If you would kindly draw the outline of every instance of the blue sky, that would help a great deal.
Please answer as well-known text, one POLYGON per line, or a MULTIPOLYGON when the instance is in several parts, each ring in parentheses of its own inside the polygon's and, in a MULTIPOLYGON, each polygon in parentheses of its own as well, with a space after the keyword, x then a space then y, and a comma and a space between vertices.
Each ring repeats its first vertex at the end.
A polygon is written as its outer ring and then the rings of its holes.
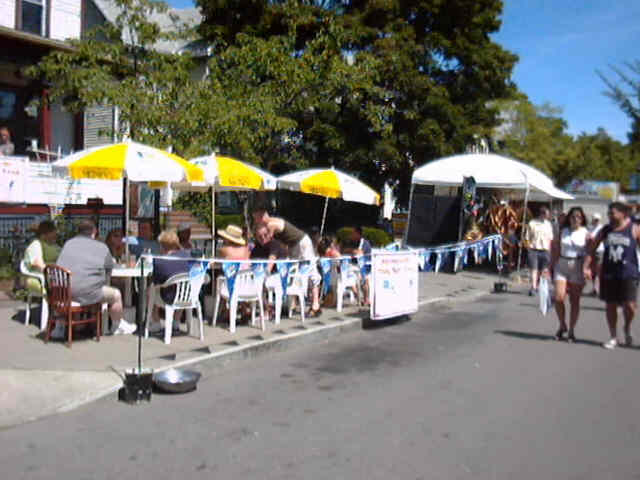
POLYGON ((622 67, 624 62, 640 58, 640 0, 504 0, 501 30, 493 36, 494 40, 509 50, 519 55, 520 59, 514 70, 513 78, 520 89, 536 104, 548 102, 563 109, 563 117, 567 120, 570 134, 578 134, 582 132, 594 133, 599 126, 604 127, 613 137, 626 143, 631 122, 602 92, 607 88, 595 71, 600 71, 612 80, 616 77, 608 65, 622 67))
MULTIPOLYGON (((519 55, 520 59, 514 70, 513 78, 520 89, 536 104, 548 102, 563 109, 562 117, 567 120, 569 132, 576 135, 582 132, 593 133, 602 125, 613 137, 626 143, 631 122, 603 93, 606 87, 595 71, 600 70, 609 78, 615 78, 614 73, 609 69, 609 65, 621 67, 625 61, 640 59, 640 0, 504 0, 501 30, 493 35, 494 40, 507 49, 519 55)), ((192 0, 169 0, 170 4, 178 9, 193 6, 192 0)))

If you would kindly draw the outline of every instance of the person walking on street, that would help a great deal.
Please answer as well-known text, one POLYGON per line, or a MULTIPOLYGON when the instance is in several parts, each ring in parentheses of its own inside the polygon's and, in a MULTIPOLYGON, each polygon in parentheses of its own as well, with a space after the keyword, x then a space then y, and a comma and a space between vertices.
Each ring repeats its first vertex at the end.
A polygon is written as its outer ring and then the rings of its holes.
POLYGON ((556 340, 562 340, 565 334, 568 333, 567 340, 571 342, 576 342, 574 331, 579 317, 580 307, 580 300, 585 281, 583 270, 583 263, 586 251, 589 232, 586 227, 586 217, 581 207, 573 207, 568 212, 564 224, 560 226, 560 235, 553 240, 552 257, 552 264, 554 272, 555 290, 555 308, 560 326, 555 335, 556 340), (565 319, 566 315, 565 302, 568 293, 570 308, 570 321, 568 330, 565 319))
POLYGON ((636 249, 640 246, 640 226, 633 224, 630 217, 630 210, 628 206, 619 202, 613 202, 608 209, 609 223, 600 231, 591 245, 583 266, 583 270, 586 278, 591 278, 591 264, 597 248, 601 242, 605 245, 601 276, 600 291, 600 298, 606 302, 606 314, 610 337, 602 346, 607 349, 614 349, 618 345, 617 334, 617 307, 622 306, 625 321, 624 326, 625 342, 626 346, 632 346, 631 324, 636 313, 638 283, 640 276, 638 269, 639 265, 636 249))
POLYGON ((531 288, 528 295, 532 296, 537 292, 540 275, 548 276, 549 272, 551 243, 553 239, 553 228, 548 218, 549 214, 548 208, 543 206, 538 213, 538 217, 531 220, 527 227, 525 235, 525 240, 528 250, 528 261, 531 272, 531 288))

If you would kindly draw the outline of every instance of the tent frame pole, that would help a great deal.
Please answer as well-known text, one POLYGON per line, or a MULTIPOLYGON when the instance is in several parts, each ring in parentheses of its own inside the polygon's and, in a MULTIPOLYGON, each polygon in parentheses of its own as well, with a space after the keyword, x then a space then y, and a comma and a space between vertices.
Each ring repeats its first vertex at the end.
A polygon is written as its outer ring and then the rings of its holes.
POLYGON ((324 206, 322 219, 320 231, 320 236, 322 236, 323 235, 326 217, 328 205, 329 197, 325 197, 325 201, 324 206))
POLYGON ((411 184, 409 200, 409 206, 406 225, 405 224, 405 229, 403 237, 403 241, 402 243, 403 247, 406 247, 408 239, 408 232, 410 224, 412 209, 412 199, 414 190, 414 186, 413 181, 411 184))
POLYGON ((521 269, 522 250, 526 227, 527 229, 527 211, 528 205, 529 189, 530 189, 527 176, 523 174, 525 177, 525 194, 523 210, 523 218, 522 223, 521 236, 520 241, 518 247, 518 253, 517 272, 519 273, 521 269))

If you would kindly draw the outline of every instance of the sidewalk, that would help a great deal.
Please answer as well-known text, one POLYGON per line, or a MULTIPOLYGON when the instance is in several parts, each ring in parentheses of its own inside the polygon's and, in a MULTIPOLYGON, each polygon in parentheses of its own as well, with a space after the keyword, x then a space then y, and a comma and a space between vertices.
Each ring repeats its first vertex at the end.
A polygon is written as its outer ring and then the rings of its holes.
MULTIPOLYGON (((37 325, 24 326, 24 303, 0 299, 0 336, 2 344, 0 351, 0 430, 49 415, 69 410, 117 391, 123 385, 119 373, 137 364, 137 336, 107 336, 98 341, 84 337, 74 341, 71 350, 62 342, 44 343, 37 325)), ((230 334, 225 322, 211 328, 205 320, 204 342, 185 333, 174 336, 170 345, 165 345, 159 335, 143 341, 143 366, 157 370, 190 365, 206 373, 239 361, 250 360, 264 352, 292 348, 312 342, 325 341, 346 331, 360 328, 369 315, 368 309, 348 305, 340 315, 335 309, 325 309, 319 318, 308 319, 301 325, 299 314, 292 319, 283 318, 279 326, 269 322, 265 331, 245 325, 239 325, 235 334, 230 334)), ((420 274, 419 306, 421 310, 434 303, 454 301, 470 301, 491 291, 498 278, 496 274, 463 270, 456 275, 425 273, 420 274)), ((39 319, 39 311, 34 308, 32 318, 39 319)))

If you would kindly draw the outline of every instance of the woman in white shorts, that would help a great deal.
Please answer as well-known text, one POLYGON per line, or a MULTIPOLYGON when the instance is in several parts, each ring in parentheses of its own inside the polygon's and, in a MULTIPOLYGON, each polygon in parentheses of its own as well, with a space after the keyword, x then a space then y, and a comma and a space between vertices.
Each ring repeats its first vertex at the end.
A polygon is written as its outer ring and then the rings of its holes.
POLYGON ((554 273, 555 289, 555 307, 559 323, 559 328, 554 336, 558 340, 563 340, 566 333, 568 342, 576 342, 574 330, 578 320, 580 309, 580 299, 585 283, 583 272, 583 263, 586 252, 587 241, 589 233, 586 227, 586 217, 581 207, 573 207, 569 211, 564 222, 560 227, 560 233, 559 238, 554 239, 552 264, 554 273), (570 306, 570 319, 568 329, 565 318, 566 314, 565 301, 568 295, 570 306))

